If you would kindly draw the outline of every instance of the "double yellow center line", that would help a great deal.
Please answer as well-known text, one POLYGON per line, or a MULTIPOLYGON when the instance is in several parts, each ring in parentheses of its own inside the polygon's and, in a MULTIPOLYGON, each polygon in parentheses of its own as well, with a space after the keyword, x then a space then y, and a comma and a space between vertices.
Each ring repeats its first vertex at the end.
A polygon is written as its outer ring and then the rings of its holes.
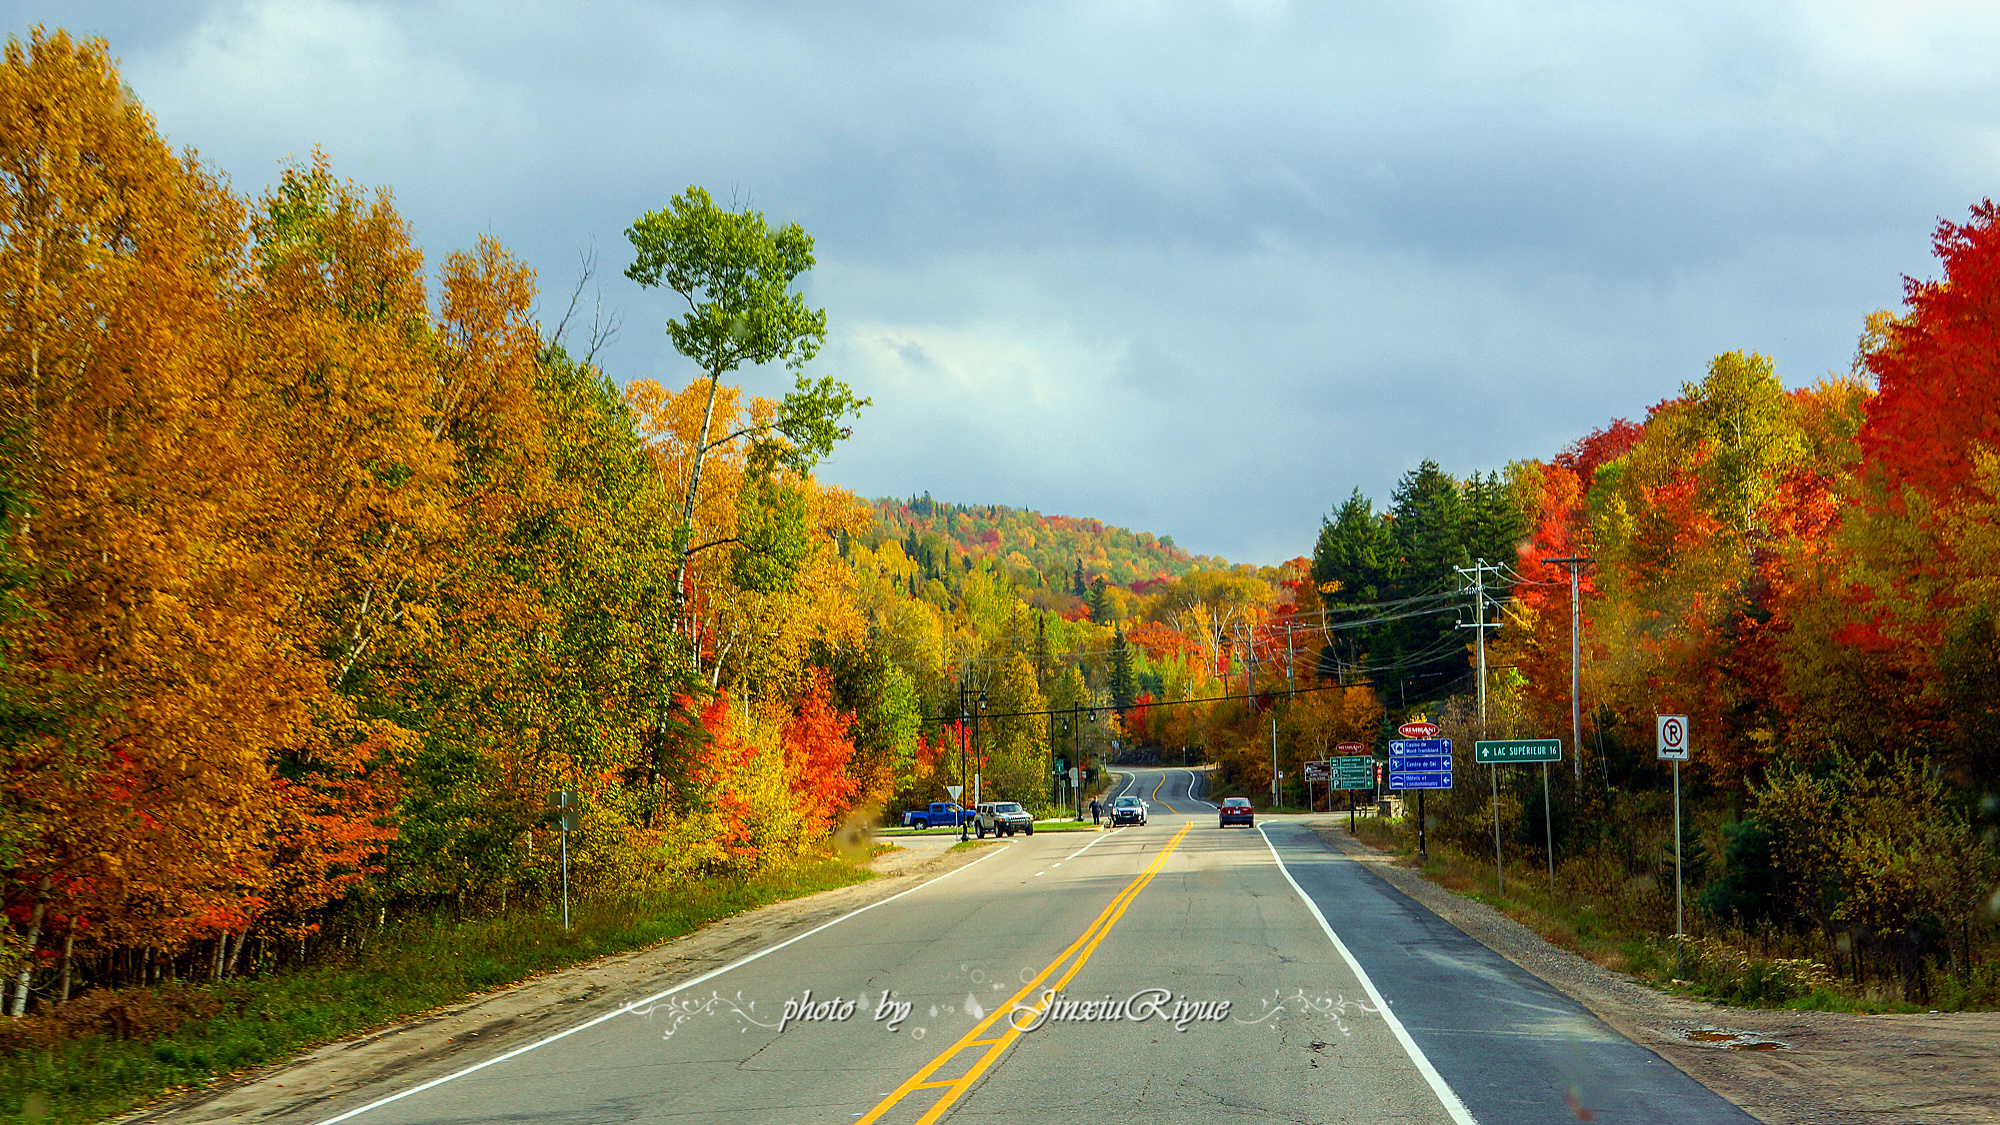
POLYGON ((916 1121, 916 1125, 930 1125, 961 1097, 1021 1034, 1012 1015, 1019 1006, 1023 1013, 1020 1022, 1032 1026, 1045 1001, 1038 998, 1024 1006, 1023 1001, 1037 994, 1047 980, 1068 962, 1068 966, 1047 990, 1059 994, 1085 964, 1100 941, 1159 870, 1191 828, 1191 823, 1176 833, 1147 868, 1115 897, 1081 934, 1018 992, 983 1018, 977 1025, 857 1119, 855 1125, 871 1125, 908 1095, 925 1090, 943 1091, 942 1096, 916 1121), (985 1048, 958 1077, 940 1079, 935 1076, 962 1053, 976 1047, 985 1048), (1003 1027, 989 1036, 996 1023, 1003 1027))

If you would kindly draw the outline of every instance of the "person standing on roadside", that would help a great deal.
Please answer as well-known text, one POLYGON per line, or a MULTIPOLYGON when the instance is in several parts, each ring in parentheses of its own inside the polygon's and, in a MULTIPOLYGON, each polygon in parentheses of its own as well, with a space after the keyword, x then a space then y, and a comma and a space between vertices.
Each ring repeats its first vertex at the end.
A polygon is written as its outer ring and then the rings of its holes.
POLYGON ((1093 825, 1100 825, 1101 809, 1101 805, 1097 797, 1093 796, 1090 802, 1090 808, 1093 825))

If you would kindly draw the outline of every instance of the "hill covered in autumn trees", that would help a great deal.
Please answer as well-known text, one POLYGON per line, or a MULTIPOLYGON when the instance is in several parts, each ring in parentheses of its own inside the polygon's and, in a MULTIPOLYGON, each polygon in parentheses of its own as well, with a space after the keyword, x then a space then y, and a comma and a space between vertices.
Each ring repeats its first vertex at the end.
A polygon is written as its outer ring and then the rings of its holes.
MULTIPOLYGON (((1177 546, 1171 537, 1106 525, 1101 520, 1040 513, 997 505, 964 505, 934 500, 927 494, 907 500, 879 499, 873 502, 874 524, 869 533, 871 545, 889 537, 901 542, 905 556, 918 562, 925 581, 934 579, 947 568, 974 559, 994 562, 1034 606, 1073 618, 1090 614, 1089 599, 1098 582, 1137 594, 1196 569, 1225 569, 1227 561, 1211 556, 1196 556, 1177 546)), ((1121 618, 1129 613, 1129 597, 1119 604, 1121 618)))

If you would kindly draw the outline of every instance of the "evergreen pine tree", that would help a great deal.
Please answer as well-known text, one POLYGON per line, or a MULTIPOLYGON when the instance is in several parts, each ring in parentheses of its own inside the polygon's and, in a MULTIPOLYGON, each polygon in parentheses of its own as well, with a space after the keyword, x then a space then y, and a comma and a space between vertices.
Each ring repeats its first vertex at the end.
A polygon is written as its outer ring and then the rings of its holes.
POLYGON ((1115 632, 1111 649, 1110 690, 1114 704, 1121 712, 1131 705, 1137 694, 1131 652, 1121 627, 1115 632))
POLYGON ((1111 609, 1106 580, 1101 576, 1095 580, 1090 589, 1088 602, 1092 621, 1098 624, 1110 623, 1111 609))

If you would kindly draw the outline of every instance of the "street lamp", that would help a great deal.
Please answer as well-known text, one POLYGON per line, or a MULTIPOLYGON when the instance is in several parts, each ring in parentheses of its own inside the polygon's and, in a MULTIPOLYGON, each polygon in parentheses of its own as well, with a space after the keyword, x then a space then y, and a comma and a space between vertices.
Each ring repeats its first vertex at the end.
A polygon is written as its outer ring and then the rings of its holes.
MULTIPOLYGON (((1081 736, 1083 707, 1079 704, 1072 704, 1072 719, 1069 725, 1072 735, 1072 768, 1078 771, 1075 787, 1076 811, 1076 819, 1079 823, 1083 817, 1083 755, 1081 751, 1081 736)), ((1089 721, 1094 724, 1097 720, 1097 710, 1093 708, 1088 710, 1089 721)))
MULTIPOLYGON (((961 797, 965 792, 965 784, 969 778, 967 770, 967 744, 966 723, 969 718, 976 724, 977 716, 968 707, 969 684, 961 684, 959 691, 959 703, 961 758, 959 778, 961 797)), ((968 824, 961 812, 967 807, 961 799, 960 804, 961 813, 960 817, 961 841, 968 839, 968 824)), ((977 699, 978 711, 984 712, 988 703, 987 691, 981 690, 977 699)), ((977 793, 973 803, 977 804, 977 793)))
MULTIPOLYGON (((978 711, 973 718, 973 749, 981 750, 979 717, 988 707, 988 693, 983 689, 979 694, 978 701, 978 711)), ((977 785, 975 785, 974 794, 974 807, 978 804, 981 794, 977 785)), ((983 757, 975 754, 975 760, 981 761, 981 767, 979 773, 983 775, 983 757)))
MULTIPOLYGON (((967 698, 968 686, 962 683, 959 690, 959 705, 961 756, 959 779, 960 795, 964 795, 967 778, 966 765, 967 754, 966 725, 968 717, 967 698)), ((961 830, 961 843, 968 839, 968 826, 964 814, 964 803, 960 799, 959 808, 955 814, 958 818, 961 830)))

